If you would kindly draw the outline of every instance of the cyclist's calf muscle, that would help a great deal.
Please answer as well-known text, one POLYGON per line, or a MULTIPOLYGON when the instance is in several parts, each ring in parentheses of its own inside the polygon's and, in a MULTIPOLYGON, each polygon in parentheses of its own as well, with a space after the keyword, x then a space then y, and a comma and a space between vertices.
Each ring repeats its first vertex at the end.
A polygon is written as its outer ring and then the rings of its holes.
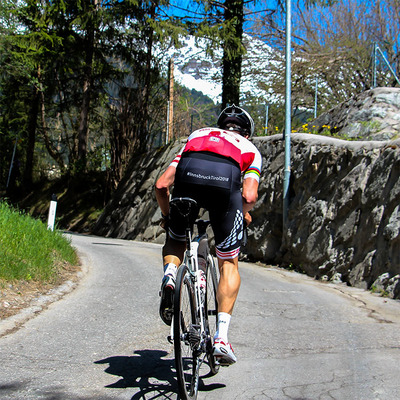
POLYGON ((166 242, 163 248, 162 253, 165 266, 168 263, 172 263, 179 267, 183 261, 186 243, 184 242, 177 241, 168 237, 166 242))

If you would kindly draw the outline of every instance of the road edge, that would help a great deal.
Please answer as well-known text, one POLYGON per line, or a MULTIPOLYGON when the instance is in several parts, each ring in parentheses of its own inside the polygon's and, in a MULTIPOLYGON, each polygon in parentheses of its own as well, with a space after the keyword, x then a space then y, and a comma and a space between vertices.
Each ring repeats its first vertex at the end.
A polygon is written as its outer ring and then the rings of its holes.
POLYGON ((33 300, 29 306, 20 310, 18 313, 0 321, 0 338, 13 333, 20 329, 23 325, 46 309, 55 302, 62 299, 66 295, 70 293, 80 285, 84 277, 88 275, 90 268, 90 261, 86 254, 76 249, 80 264, 80 268, 72 281, 71 279, 67 280, 60 285, 51 289, 46 293, 33 300))

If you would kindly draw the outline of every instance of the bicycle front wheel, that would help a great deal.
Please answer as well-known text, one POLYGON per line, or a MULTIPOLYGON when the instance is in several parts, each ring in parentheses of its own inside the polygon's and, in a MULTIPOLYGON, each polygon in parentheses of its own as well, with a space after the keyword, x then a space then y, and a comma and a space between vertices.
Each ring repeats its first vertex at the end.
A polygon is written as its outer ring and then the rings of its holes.
POLYGON ((174 340, 175 362, 180 399, 196 399, 197 395, 199 379, 199 358, 197 349, 200 339, 199 330, 199 326, 196 315, 193 282, 187 266, 183 264, 179 269, 177 275, 174 302, 174 340))

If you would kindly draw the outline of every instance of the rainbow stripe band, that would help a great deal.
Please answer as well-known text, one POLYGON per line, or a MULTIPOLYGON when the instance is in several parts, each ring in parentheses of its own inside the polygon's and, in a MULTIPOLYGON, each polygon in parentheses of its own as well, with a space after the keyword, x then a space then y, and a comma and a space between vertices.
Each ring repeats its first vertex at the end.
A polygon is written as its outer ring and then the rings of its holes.
POLYGON ((261 173, 259 169, 255 167, 251 167, 246 171, 246 175, 248 173, 254 173, 258 175, 259 177, 261 174, 261 173))
POLYGON ((251 167, 245 172, 244 177, 246 177, 250 174, 254 174, 256 179, 259 180, 261 174, 259 169, 255 167, 251 167))

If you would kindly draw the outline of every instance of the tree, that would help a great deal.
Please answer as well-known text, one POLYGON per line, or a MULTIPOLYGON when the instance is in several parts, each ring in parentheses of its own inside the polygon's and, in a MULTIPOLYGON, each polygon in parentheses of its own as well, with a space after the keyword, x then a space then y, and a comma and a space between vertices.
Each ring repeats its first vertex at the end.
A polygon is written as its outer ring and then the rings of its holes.
MULTIPOLYGON (((385 43, 385 49, 392 64, 397 58, 399 20, 398 15, 399 2, 390 0, 383 5, 383 1, 355 3, 349 0, 342 0, 331 2, 313 1, 306 8, 299 2, 295 2, 292 25, 293 32, 292 81, 292 95, 293 107, 312 109, 314 104, 315 82, 317 77, 320 82, 318 96, 319 111, 330 108, 354 95, 370 88, 372 76, 371 54, 373 42, 377 41, 385 43)), ((284 28, 284 14, 278 10, 259 21, 258 31, 263 39, 273 44, 275 49, 274 59, 266 73, 274 78, 269 80, 268 88, 272 89, 274 93, 284 94, 284 76, 282 69, 284 58, 285 35, 284 28)), ((387 80, 387 70, 380 74, 380 80, 385 74, 387 80)))
POLYGON ((79 122, 78 135, 78 158, 81 163, 83 169, 86 169, 87 158, 88 132, 89 126, 88 121, 89 117, 90 105, 93 88, 93 69, 96 37, 95 36, 98 32, 100 24, 99 16, 99 0, 91 0, 77 3, 79 11, 83 12, 82 24, 81 24, 84 34, 82 38, 82 48, 84 53, 83 78, 82 99, 79 122))
MULTIPOLYGON (((369 28, 371 32, 372 40, 378 44, 385 53, 388 60, 397 73, 397 76, 400 77, 400 2, 397 0, 377 0, 372 3, 371 17, 368 20, 369 28)), ((396 81, 392 76, 390 85, 394 86, 396 85, 396 81)))
MULTIPOLYGON (((160 5, 165 2, 123 0, 51 1, 42 0, 38 2, 31 0, 20 2, 8 0, 0 6, 0 40, 3 45, 0 55, 3 62, 0 83, 0 100, 6 106, 1 109, 0 132, 13 136, 13 126, 17 132, 24 130, 20 137, 24 140, 19 147, 28 177, 33 170, 33 164, 39 153, 35 149, 35 145, 46 149, 48 154, 41 154, 49 164, 54 160, 61 172, 74 173, 92 168, 93 163, 98 167, 98 148, 105 145, 110 151, 111 168, 115 184, 120 180, 125 166, 133 155, 147 150, 152 136, 151 128, 158 129, 163 94, 160 90, 162 74, 159 64, 153 53, 154 45, 168 41, 175 36, 178 29, 162 18, 160 5)), ((11 141, 3 140, 7 143, 8 155, 12 150, 11 141)))
POLYGON ((224 4, 224 21, 221 32, 221 37, 223 41, 222 76, 222 101, 221 108, 224 109, 227 105, 234 104, 240 104, 240 88, 242 61, 242 57, 245 52, 243 44, 244 0, 226 0, 224 4))
POLYGON ((217 48, 222 50, 222 97, 221 108, 224 109, 227 104, 240 103, 240 86, 242 66, 242 58, 246 50, 243 44, 243 25, 245 21, 245 5, 254 1, 238 0, 225 0, 221 2, 210 0, 192 1, 193 6, 198 6, 198 10, 192 14, 188 13, 186 17, 179 17, 175 19, 184 24, 188 33, 199 37, 208 39, 208 46, 205 51, 212 52, 217 48))
POLYGON ((123 21, 123 28, 125 33, 121 42, 121 51, 114 54, 114 63, 118 64, 121 72, 118 79, 113 80, 107 87, 107 94, 110 99, 109 105, 110 121, 112 127, 110 131, 110 152, 112 168, 111 173, 111 181, 114 189, 121 179, 130 160, 133 156, 149 150, 154 136, 160 132, 160 120, 164 119, 165 98, 162 91, 162 87, 166 81, 162 79, 161 70, 158 59, 153 54, 155 45, 162 49, 181 32, 182 28, 176 27, 167 20, 163 19, 162 2, 155 2, 141 3, 131 16, 123 21))
POLYGON ((38 125, 41 84, 41 72, 54 56, 52 49, 57 41, 56 37, 44 29, 47 18, 37 1, 28 0, 22 5, 8 1, 2 10, 4 15, 10 16, 7 22, 12 21, 13 30, 9 24, 7 29, 3 29, 1 39, 3 45, 2 58, 4 67, 2 77, 2 92, 8 96, 2 99, 9 104, 7 108, 9 115, 3 114, 3 118, 13 121, 18 113, 16 108, 21 105, 21 100, 24 105, 25 114, 21 119, 17 130, 25 145, 25 163, 23 177, 24 188, 29 189, 32 183, 32 179, 34 160, 34 155, 38 125), (26 28, 21 30, 21 25, 26 28))

